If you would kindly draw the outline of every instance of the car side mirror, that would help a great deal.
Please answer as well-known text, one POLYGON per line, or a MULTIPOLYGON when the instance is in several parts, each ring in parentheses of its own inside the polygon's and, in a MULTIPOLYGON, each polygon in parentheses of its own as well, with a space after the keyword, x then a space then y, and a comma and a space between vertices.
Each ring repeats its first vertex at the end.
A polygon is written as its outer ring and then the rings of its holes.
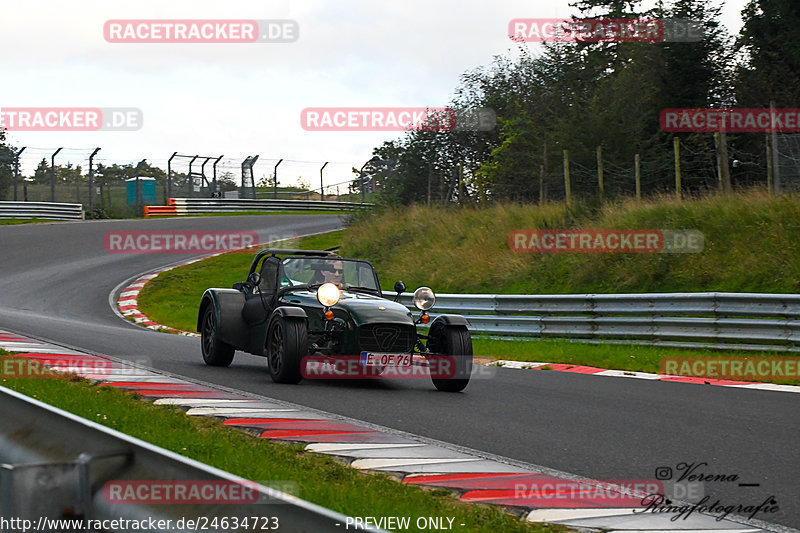
POLYGON ((260 283, 261 279, 261 274, 257 272, 253 272, 249 274, 248 278, 248 282, 254 286, 256 286, 260 283))
POLYGON ((405 292, 406 288, 406 287, 403 281, 397 281, 394 286, 394 291, 398 293, 398 294, 401 293, 405 292))

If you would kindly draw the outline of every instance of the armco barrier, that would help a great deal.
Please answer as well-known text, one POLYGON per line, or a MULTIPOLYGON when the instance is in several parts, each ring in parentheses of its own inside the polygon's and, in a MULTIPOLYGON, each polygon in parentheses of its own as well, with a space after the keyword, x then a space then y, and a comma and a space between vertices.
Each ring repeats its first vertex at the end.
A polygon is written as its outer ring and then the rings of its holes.
MULTIPOLYGON (((784 351, 800 351, 800 295, 787 294, 739 293, 699 293, 524 295, 438 294, 432 315, 447 313, 462 314, 468 319, 471 331, 490 335, 550 338, 571 338, 596 342, 625 340, 633 343, 684 346, 706 346, 718 348, 761 349, 784 351)), ((400 302, 413 310, 412 294, 403 293, 400 302)), ((383 296, 394 299, 396 293, 386 291, 383 296)))
POLYGON ((214 199, 192 198, 169 198, 167 206, 153 206, 145 207, 145 216, 186 215, 233 212, 252 211, 314 211, 321 210, 339 211, 365 208, 374 205, 367 203, 328 201, 265 199, 214 199))
MULTIPOLYGON (((204 518, 205 524, 230 524, 235 517, 239 519, 258 517, 260 528, 266 521, 259 517, 277 518, 279 531, 316 532, 339 532, 345 528, 346 516, 288 494, 246 480, 171 452, 45 404, 6 388, 0 387, 0 496, 0 518, 30 520, 33 526, 27 531, 79 531, 80 527, 44 527, 45 520, 68 519, 102 521, 110 525, 104 531, 158 530, 173 531, 194 531, 198 528, 176 526, 179 520, 204 518), (244 503, 165 504, 154 497, 153 501, 121 504, 109 501, 103 485, 110 480, 131 484, 174 480, 245 487, 258 493, 257 501, 244 503), (171 520, 172 527, 125 527, 123 520, 148 521, 171 520)), ((200 529, 224 531, 227 525, 200 529)), ((274 529, 274 521, 267 522, 274 529)), ((245 526, 246 530, 257 529, 245 526)))
POLYGON ((0 218, 36 218, 58 220, 80 220, 84 219, 84 210, 81 204, 43 202, 26 202, 0 201, 0 218))

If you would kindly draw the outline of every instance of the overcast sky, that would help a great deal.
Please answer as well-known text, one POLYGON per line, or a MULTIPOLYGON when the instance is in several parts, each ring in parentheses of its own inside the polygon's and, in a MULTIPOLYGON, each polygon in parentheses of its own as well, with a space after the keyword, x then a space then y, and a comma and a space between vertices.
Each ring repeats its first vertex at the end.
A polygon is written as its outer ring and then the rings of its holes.
MULTIPOLYGON (((244 156, 260 154, 255 170, 257 180, 268 175, 279 158, 285 159, 277 172, 281 185, 293 185, 301 176, 314 187, 319 187, 319 169, 326 160, 325 185, 352 180, 351 167, 360 167, 381 142, 401 136, 396 132, 319 132, 302 130, 299 113, 306 107, 417 107, 446 106, 465 71, 490 63, 493 56, 508 53, 516 46, 507 37, 508 22, 514 18, 566 17, 575 13, 567 0, 407 0, 391 2, 368 0, 269 0, 182 0, 90 1, 0 0, 0 27, 2 87, 0 107, 130 107, 142 109, 144 124, 138 131, 74 132, 10 132, 10 141, 17 147, 28 146, 23 158, 23 172, 29 174, 41 158, 64 146, 56 161, 85 165, 94 146, 103 148, 95 160, 101 163, 134 163, 144 158, 163 169, 171 153, 225 156, 222 168, 237 173, 244 156), (106 42, 102 26, 109 19, 153 19, 293 19, 299 25, 299 38, 293 43, 210 44, 123 44, 106 42)), ((732 34, 739 30, 744 0, 723 1, 723 22, 732 34)))

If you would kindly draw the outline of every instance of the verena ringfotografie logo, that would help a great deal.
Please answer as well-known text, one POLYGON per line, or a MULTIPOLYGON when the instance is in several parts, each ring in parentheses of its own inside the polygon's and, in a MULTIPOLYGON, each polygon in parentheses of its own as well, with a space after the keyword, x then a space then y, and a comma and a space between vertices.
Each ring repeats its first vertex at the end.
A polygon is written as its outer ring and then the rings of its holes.
POLYGON ((133 254, 154 253, 175 254, 227 252, 252 246, 258 243, 256 232, 240 231, 235 232, 217 231, 108 231, 104 237, 104 247, 106 252, 112 254, 133 254))
POLYGON ((137 108, 112 108, 78 107, 65 108, 55 107, 1 107, 0 112, 0 128, 11 131, 132 131, 141 129, 143 125, 143 112, 137 108))
POLYGON ((104 39, 110 43, 285 43, 297 41, 299 35, 299 24, 294 20, 263 20, 241 19, 232 20, 218 19, 195 20, 191 19, 140 19, 136 20, 107 20, 103 27, 104 39))
POLYGON ((554 18, 517 18, 510 21, 508 27, 508 35, 512 40, 520 42, 582 42, 586 43, 607 42, 697 42, 703 39, 703 26, 699 22, 682 19, 630 18, 602 18, 586 19, 572 18, 568 19, 554 18))
POLYGON ((529 230, 514 230, 508 233, 508 243, 511 250, 518 253, 698 253, 704 249, 704 238, 702 233, 696 230, 583 230, 577 229, 549 230, 531 229, 529 230))
POLYGON ((709 109, 664 109, 660 115, 660 121, 661 129, 666 132, 717 132, 722 131, 739 133, 778 132, 795 133, 800 132, 800 109, 776 109, 762 108, 720 109, 707 108, 709 109))

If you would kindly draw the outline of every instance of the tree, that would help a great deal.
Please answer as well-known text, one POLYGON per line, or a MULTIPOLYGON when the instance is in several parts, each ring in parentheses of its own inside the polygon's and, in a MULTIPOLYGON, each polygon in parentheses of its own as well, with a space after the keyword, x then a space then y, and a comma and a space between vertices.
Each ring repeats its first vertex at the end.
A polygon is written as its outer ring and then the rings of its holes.
POLYGON ((11 197, 9 192, 13 181, 14 163, 15 152, 13 148, 6 144, 6 135, 4 130, 0 129, 0 201, 7 200, 11 197))
POLYGON ((740 56, 740 62, 737 69, 736 94, 739 105, 745 107, 768 107, 773 100, 778 107, 795 107, 800 98, 800 4, 793 0, 750 0, 742 12, 744 23, 735 47, 740 56))

